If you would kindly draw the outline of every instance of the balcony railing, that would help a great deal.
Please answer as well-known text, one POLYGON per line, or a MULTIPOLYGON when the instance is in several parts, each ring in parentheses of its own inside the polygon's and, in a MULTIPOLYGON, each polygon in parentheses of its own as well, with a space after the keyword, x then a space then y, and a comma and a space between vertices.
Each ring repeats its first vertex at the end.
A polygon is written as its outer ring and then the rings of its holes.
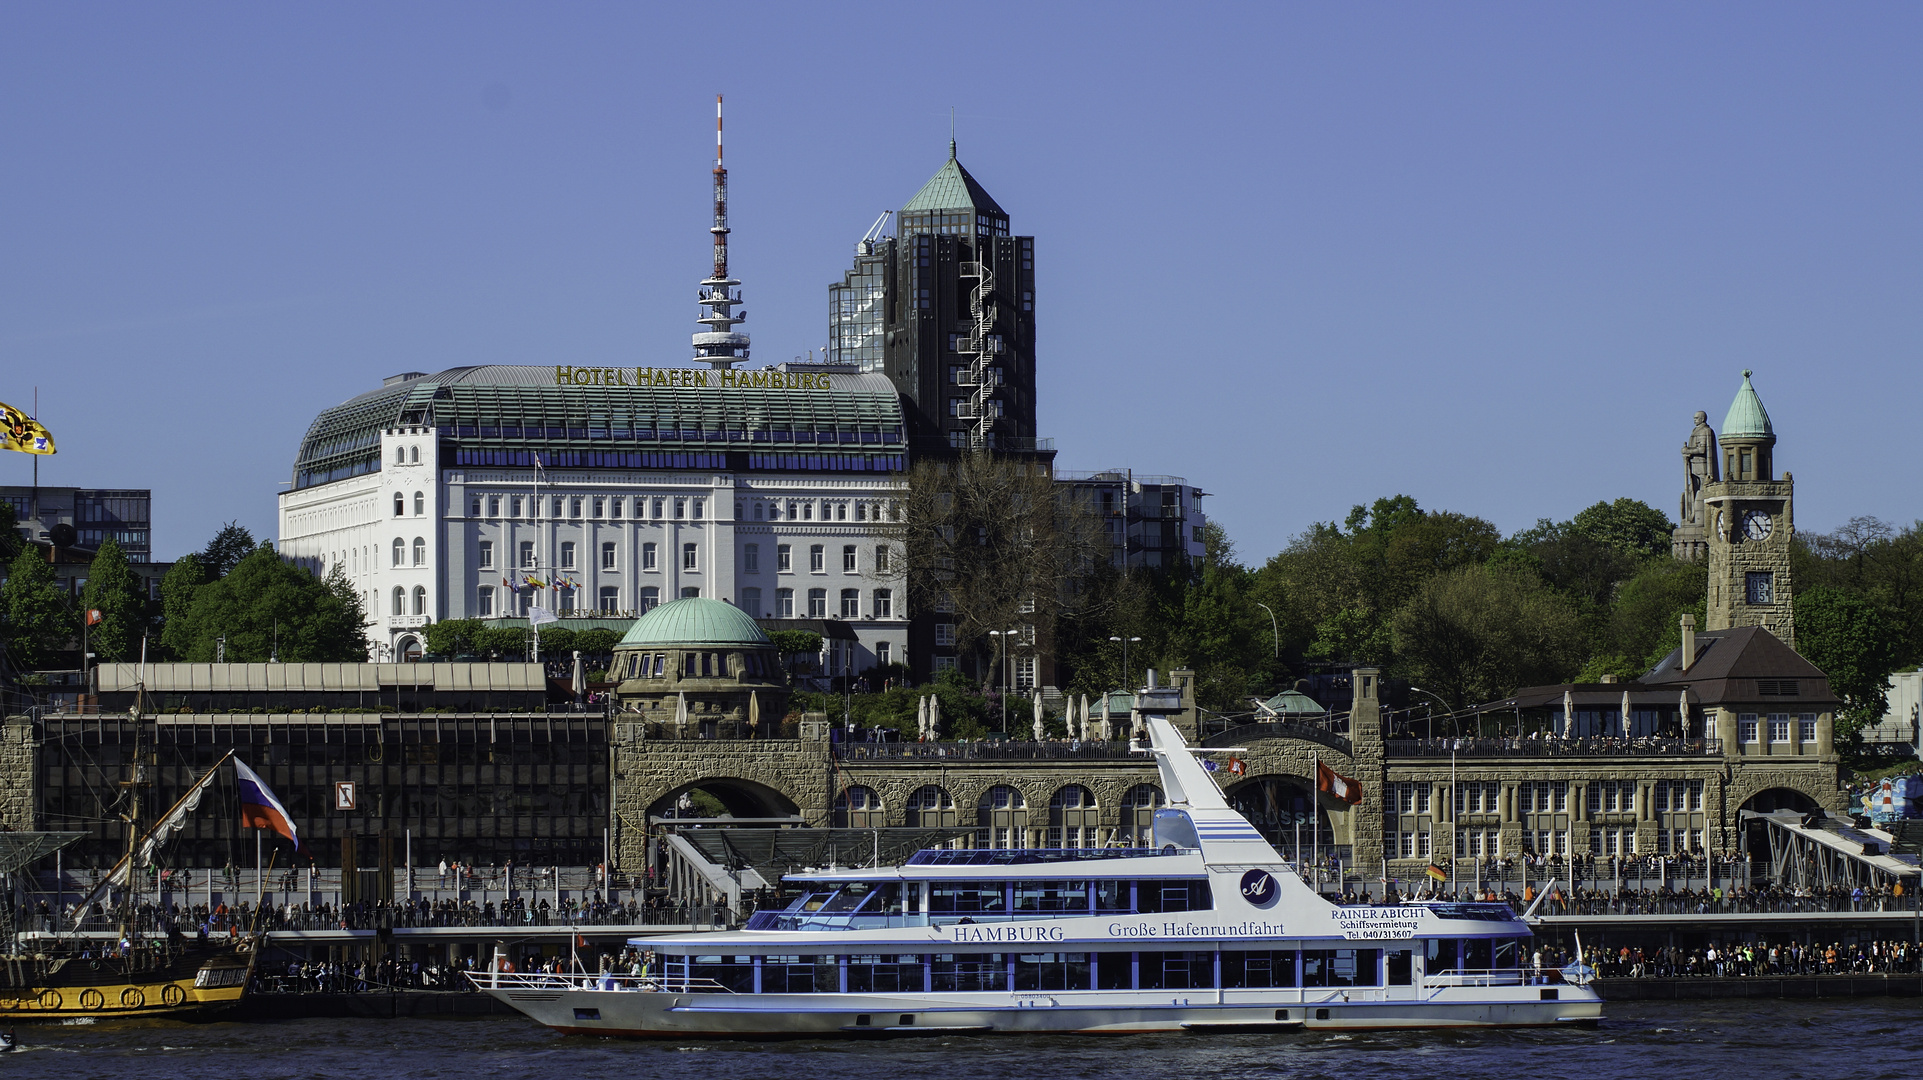
POLYGON ((1586 737, 1573 739, 1504 737, 1486 738, 1389 739, 1385 743, 1385 757, 1393 758, 1503 757, 1518 758, 1619 757, 1714 757, 1722 754, 1720 739, 1706 739, 1586 737))
POLYGON ((986 741, 956 742, 840 742, 832 744, 832 753, 838 759, 852 761, 924 760, 929 761, 1096 760, 1147 759, 1143 751, 1131 748, 1126 740, 1091 740, 1078 742, 986 741))
POLYGON ((1350 738, 1319 725, 1300 722, 1281 721, 1239 725, 1206 737, 1201 741, 1204 747, 1229 747, 1260 739, 1298 739, 1317 743, 1346 755, 1352 755, 1353 750, 1350 738))

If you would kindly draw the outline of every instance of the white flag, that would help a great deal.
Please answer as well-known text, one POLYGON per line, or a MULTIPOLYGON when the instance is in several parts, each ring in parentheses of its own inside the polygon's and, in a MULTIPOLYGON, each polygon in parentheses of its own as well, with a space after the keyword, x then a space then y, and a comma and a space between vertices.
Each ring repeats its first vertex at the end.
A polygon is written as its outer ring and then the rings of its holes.
POLYGON ((529 608, 529 622, 531 626, 535 627, 560 621, 556 615, 544 607, 536 605, 529 608))

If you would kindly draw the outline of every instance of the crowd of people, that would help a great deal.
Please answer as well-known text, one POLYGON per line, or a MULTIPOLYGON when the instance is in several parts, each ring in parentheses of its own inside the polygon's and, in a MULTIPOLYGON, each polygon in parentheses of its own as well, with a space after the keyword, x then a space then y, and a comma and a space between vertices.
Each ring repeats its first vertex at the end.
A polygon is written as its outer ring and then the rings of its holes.
MULTIPOLYGON (((595 898, 564 897, 557 907, 547 898, 512 897, 501 902, 463 900, 361 901, 341 903, 264 904, 257 914, 250 902, 189 905, 142 903, 132 923, 135 930, 203 936, 234 936, 252 931, 351 930, 433 927, 595 926, 624 925, 729 926, 735 916, 723 904, 677 905, 658 895, 645 901, 613 902, 595 898)), ((57 917, 45 900, 21 909, 19 925, 48 932, 114 930, 120 926, 119 916, 97 904, 89 910, 57 917)))
POLYGON ((1603 978, 1748 977, 1793 975, 1918 974, 1919 946, 1910 940, 1876 940, 1852 943, 1804 943, 1793 941, 1711 944, 1697 948, 1664 947, 1651 949, 1592 946, 1585 950, 1585 960, 1603 978))

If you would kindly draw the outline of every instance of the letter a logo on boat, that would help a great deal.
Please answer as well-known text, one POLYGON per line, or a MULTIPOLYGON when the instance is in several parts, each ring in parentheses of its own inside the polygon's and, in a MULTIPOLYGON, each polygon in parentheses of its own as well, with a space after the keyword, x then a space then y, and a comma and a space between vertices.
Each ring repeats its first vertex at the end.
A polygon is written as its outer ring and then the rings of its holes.
POLYGON ((1240 889, 1243 896, 1248 902, 1257 907, 1265 907, 1273 903, 1279 895, 1279 890, 1273 877, 1266 871, 1259 869, 1250 869, 1241 878, 1240 889))

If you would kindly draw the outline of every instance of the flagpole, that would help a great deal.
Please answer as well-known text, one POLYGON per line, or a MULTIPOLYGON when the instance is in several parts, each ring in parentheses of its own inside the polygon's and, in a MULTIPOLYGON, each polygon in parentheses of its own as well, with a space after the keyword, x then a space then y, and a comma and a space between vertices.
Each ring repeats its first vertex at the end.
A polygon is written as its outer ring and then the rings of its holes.
POLYGON ((256 836, 256 900, 255 909, 257 914, 264 897, 264 884, 262 878, 262 840, 261 831, 257 826, 255 830, 256 836))
POLYGON ((1313 855, 1312 862, 1315 890, 1320 895, 1320 877, 1321 873, 1319 844, 1320 834, 1319 822, 1321 817, 1319 804, 1320 778, 1319 751, 1312 750, 1311 809, 1312 823, 1312 841, 1313 855))

